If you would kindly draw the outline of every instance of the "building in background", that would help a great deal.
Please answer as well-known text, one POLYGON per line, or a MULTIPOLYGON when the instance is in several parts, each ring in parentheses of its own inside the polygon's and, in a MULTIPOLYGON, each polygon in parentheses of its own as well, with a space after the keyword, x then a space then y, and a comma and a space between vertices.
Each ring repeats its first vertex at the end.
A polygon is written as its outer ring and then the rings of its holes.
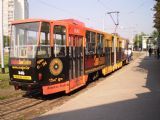
POLYGON ((4 36, 9 36, 11 31, 11 21, 15 20, 24 19, 28 18, 29 16, 29 5, 27 0, 3 0, 3 26, 4 36))
POLYGON ((147 42, 150 42, 148 41, 149 37, 150 36, 142 36, 142 50, 145 51, 149 48, 146 47, 148 47, 147 42))
POLYGON ((156 49, 157 46, 154 44, 154 39, 150 36, 142 36, 142 50, 148 50, 149 48, 156 49))

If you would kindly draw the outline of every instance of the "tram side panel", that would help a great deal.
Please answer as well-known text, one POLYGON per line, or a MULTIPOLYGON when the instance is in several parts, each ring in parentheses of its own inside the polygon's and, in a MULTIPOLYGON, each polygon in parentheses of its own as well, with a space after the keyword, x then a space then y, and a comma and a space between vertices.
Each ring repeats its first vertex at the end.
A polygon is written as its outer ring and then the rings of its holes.
POLYGON ((113 70, 113 55, 114 55, 112 51, 112 37, 114 37, 110 34, 107 34, 106 32, 104 41, 105 53, 105 68, 102 69, 102 72, 103 76, 107 75, 107 74, 112 72, 113 70))
POLYGON ((128 40, 124 38, 121 38, 122 42, 122 61, 124 66, 127 62, 127 56, 128 44, 128 40))
POLYGON ((120 36, 118 36, 117 41, 117 46, 116 51, 117 49, 116 54, 117 60, 116 58, 117 64, 117 68, 123 67, 122 66, 122 47, 121 49, 122 45, 121 42, 122 44, 122 42, 120 38, 120 36))
POLYGON ((87 28, 86 29, 86 42, 85 53, 84 51, 85 55, 85 74, 88 74, 89 75, 89 79, 92 80, 97 79, 99 75, 100 73, 101 75, 101 70, 104 66, 105 68, 105 57, 104 40, 104 34, 102 32, 87 28))

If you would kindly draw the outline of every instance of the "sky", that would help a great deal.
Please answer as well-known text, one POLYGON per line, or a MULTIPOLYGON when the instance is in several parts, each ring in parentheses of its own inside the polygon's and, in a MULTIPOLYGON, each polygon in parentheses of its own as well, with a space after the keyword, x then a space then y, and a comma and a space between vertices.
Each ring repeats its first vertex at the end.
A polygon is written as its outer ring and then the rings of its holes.
MULTIPOLYGON (((118 34, 125 38, 127 38, 132 39, 134 35, 143 32, 147 34, 150 34, 154 30, 153 25, 154 25, 153 20, 154 10, 153 12, 153 7, 155 3, 154 0, 28 0, 29 4, 29 14, 30 18, 40 18, 52 20, 62 19, 73 18, 85 23, 86 26, 89 27, 100 30, 104 30, 104 31, 109 33, 113 33, 115 28, 115 25, 111 18, 109 14, 107 14, 108 12, 119 11, 119 25, 117 30, 118 34)), ((116 20, 117 19, 116 14, 112 14, 114 20, 116 20)))

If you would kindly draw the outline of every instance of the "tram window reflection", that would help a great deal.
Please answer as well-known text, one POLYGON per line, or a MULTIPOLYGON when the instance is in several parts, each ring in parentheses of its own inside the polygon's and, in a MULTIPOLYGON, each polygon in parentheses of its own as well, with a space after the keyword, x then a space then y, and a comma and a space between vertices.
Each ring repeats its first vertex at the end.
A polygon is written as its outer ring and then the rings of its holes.
POLYGON ((28 23, 12 25, 12 34, 10 46, 10 57, 15 58, 34 58, 36 53, 37 44, 38 34, 39 22, 36 22, 32 23, 28 23))
POLYGON ((95 46, 96 36, 95 38, 96 33, 88 31, 86 33, 86 50, 85 51, 87 55, 95 54, 95 46))
POLYGON ((103 40, 104 42, 103 38, 104 40, 104 35, 103 34, 99 34, 98 32, 97 37, 97 54, 99 54, 99 55, 103 54, 104 50, 103 49, 103 40))
POLYGON ((50 31, 50 27, 49 23, 42 23, 41 31, 40 36, 40 45, 38 47, 37 57, 40 58, 42 57, 47 58, 51 56, 50 40, 50 34, 49 29, 50 31))

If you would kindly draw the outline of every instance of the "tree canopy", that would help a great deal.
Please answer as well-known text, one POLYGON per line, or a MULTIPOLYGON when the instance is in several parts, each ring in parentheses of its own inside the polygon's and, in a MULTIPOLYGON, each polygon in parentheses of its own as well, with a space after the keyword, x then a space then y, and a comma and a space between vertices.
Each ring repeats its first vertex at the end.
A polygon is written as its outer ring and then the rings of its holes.
POLYGON ((160 34, 160 0, 155 0, 156 2, 155 7, 154 5, 154 9, 156 13, 154 15, 154 19, 155 17, 154 22, 155 23, 154 26, 158 31, 160 34))

